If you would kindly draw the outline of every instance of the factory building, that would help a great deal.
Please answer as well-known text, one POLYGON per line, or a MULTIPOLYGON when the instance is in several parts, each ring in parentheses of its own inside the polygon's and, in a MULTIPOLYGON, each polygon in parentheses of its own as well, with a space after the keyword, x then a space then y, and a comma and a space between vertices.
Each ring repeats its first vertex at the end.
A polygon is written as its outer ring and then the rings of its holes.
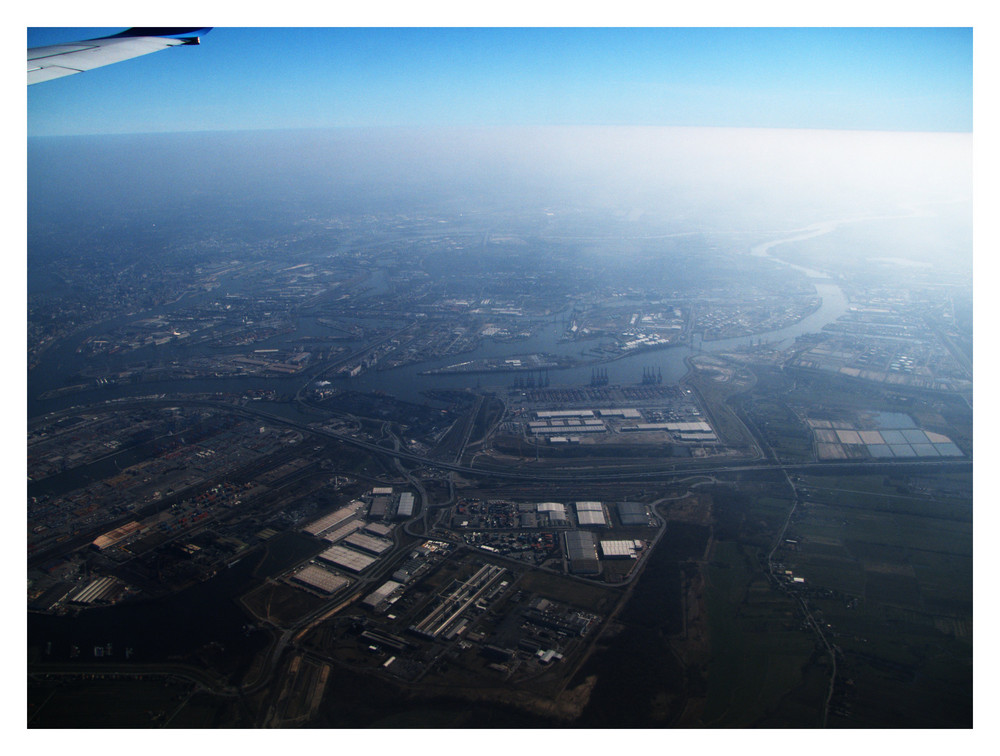
POLYGON ((363 599, 362 603, 373 610, 379 610, 389 599, 403 587, 403 583, 393 580, 389 580, 384 583, 378 588, 363 599))
POLYGON ((622 426, 621 431, 648 431, 669 430, 672 423, 660 422, 656 423, 638 423, 634 425, 622 426))
POLYGON ((575 574, 600 574, 601 568, 593 534, 587 531, 574 530, 564 533, 564 543, 570 571, 575 574))
POLYGON ((377 557, 367 555, 340 545, 334 545, 319 554, 318 559, 338 566, 356 573, 360 573, 377 561, 377 557))
POLYGON ((538 522, 555 526, 563 526, 568 524, 568 520, 564 505, 560 503, 550 502, 538 503, 536 509, 538 522))
POLYGON ((320 538, 332 544, 339 541, 358 530, 362 527, 363 523, 362 521, 355 520, 333 530, 325 532, 320 538))
POLYGON ((413 557, 404 562, 392 575, 393 580, 403 583, 409 582, 421 569, 425 564, 423 557, 413 557))
POLYGON ((113 601, 123 591, 124 587, 113 575, 94 579, 71 596, 69 600, 73 603, 90 605, 96 603, 107 603, 113 601))
POLYGON ((636 559, 643 546, 643 542, 637 539, 633 540, 601 540, 600 545, 601 555, 606 559, 636 559))
POLYGON ((603 512, 599 511, 583 511, 578 513, 578 524, 582 527, 592 526, 601 527, 607 527, 607 523, 603 512))
POLYGON ((377 537, 385 538, 389 538, 395 526, 378 523, 367 523, 362 527, 363 531, 377 537))
POLYGON ((324 516, 312 521, 303 528, 303 531, 314 536, 319 536, 327 531, 332 530, 356 517, 359 510, 364 506, 362 502, 354 501, 346 506, 324 516))
POLYGON ((637 502, 622 502, 617 505, 618 516, 623 526, 648 526, 650 518, 646 511, 645 505, 637 502))
POLYGON ((371 492, 371 496, 391 496, 393 491, 392 487, 374 487, 371 492))
POLYGON ((292 576, 295 581, 326 594, 332 594, 348 585, 350 581, 344 577, 315 565, 309 565, 292 576))
POLYGON ((141 524, 135 520, 120 527, 101 535, 92 542, 91 546, 99 551, 104 550, 121 542, 130 536, 135 534, 141 530, 141 524))
POLYGON ((603 506, 601 502, 587 501, 576 502, 577 519, 580 526, 593 526, 606 527, 608 523, 605 516, 603 506))
POLYGON ((392 502, 390 496, 375 496, 372 500, 368 515, 372 519, 382 519, 387 515, 389 504, 392 502))
POLYGON ((389 540, 380 538, 362 533, 356 532, 344 538, 344 544, 349 545, 358 549, 378 556, 393 548, 393 542, 389 540))
POLYGON ((584 424, 566 422, 566 423, 555 421, 551 423, 547 422, 531 422, 528 424, 529 430, 532 434, 539 435, 555 434, 562 438, 567 432, 578 433, 603 433, 607 431, 601 419, 583 423, 584 424))
POLYGON ((602 409, 597 411, 601 417, 620 417, 626 419, 641 419, 642 417, 641 413, 636 408, 625 408, 621 409, 602 409))
POLYGON ((696 421, 694 422, 678 422, 666 423, 669 430, 680 432, 712 432, 711 426, 706 421, 696 421))
POLYGON ((403 492, 400 496, 396 517, 399 518, 407 518, 412 516, 414 507, 414 497, 412 493, 408 492, 403 492))

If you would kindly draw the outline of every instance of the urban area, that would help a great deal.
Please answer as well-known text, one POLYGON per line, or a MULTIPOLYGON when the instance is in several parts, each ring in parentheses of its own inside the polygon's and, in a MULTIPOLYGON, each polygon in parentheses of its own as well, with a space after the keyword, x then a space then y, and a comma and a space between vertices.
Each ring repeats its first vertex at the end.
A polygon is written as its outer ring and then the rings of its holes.
POLYGON ((972 658, 972 277, 877 254, 828 256, 818 241, 836 242, 840 227, 776 247, 792 233, 670 235, 614 214, 549 206, 496 216, 421 212, 326 216, 243 243, 239 217, 207 239, 177 235, 168 252, 134 263, 129 245, 103 244, 99 259, 53 243, 28 296, 28 727, 93 727, 97 700, 116 700, 100 725, 130 727, 577 726, 779 727, 970 726, 972 658))

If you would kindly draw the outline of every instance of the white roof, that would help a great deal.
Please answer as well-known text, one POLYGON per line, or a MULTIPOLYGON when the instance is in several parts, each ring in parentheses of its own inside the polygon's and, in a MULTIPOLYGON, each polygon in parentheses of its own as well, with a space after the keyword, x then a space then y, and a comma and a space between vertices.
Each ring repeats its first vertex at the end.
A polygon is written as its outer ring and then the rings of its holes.
POLYGON ((586 510, 578 512, 578 520, 580 525, 605 525, 606 523, 603 512, 601 511, 591 511, 586 510))
POLYGON ((631 540, 600 540, 601 553, 606 556, 622 556, 626 557, 631 556, 635 553, 636 548, 635 541, 631 540))
POLYGON ((585 511, 603 511, 602 503, 597 501, 578 501, 576 504, 576 508, 578 512, 585 511))
POLYGON ((348 579, 315 565, 310 565, 292 576, 298 581, 327 593, 333 593, 349 583, 348 579))
POLYGON ((569 417, 593 417, 594 413, 593 410, 588 409, 586 410, 573 410, 551 411, 539 411, 535 413, 538 418, 569 417))
POLYGON ((358 532, 352 534, 344 539, 344 543, 352 545, 369 552, 376 554, 381 554, 393 546, 392 541, 358 532))
POLYGON ((710 425, 703 421, 699 421, 695 422, 666 423, 667 429, 687 432, 694 431, 701 431, 703 432, 712 430, 710 425))
POLYGON ((360 521, 353 521, 333 530, 326 531, 322 534, 321 538, 333 544, 359 529, 364 524, 360 521))
POLYGON ((318 554, 318 558, 356 572, 361 572, 372 564, 377 561, 377 557, 370 556, 339 545, 335 545, 318 554))
POLYGON ((393 580, 389 580, 384 583, 378 588, 366 597, 362 602, 368 605, 376 606, 383 601, 404 584, 393 580))
POLYGON ((360 502, 352 502, 352 503, 324 516, 312 521, 303 528, 304 531, 312 535, 319 535, 326 531, 335 527, 356 514, 359 509, 364 505, 360 502))

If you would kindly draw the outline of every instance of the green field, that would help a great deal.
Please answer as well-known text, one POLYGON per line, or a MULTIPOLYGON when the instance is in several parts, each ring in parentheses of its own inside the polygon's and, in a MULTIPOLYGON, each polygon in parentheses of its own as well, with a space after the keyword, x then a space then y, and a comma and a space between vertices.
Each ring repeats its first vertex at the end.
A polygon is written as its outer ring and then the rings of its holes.
POLYGON ((776 583, 768 579, 767 555, 791 507, 789 484, 741 484, 739 490, 712 488, 715 542, 705 571, 705 598, 711 649, 702 725, 729 727, 820 726, 831 680, 832 658, 820 636, 806 620, 806 609, 838 653, 827 723, 829 727, 971 727, 972 621, 972 516, 971 475, 950 474, 938 480, 925 469, 912 475, 828 474, 799 476, 795 485, 799 500, 773 557, 776 583))

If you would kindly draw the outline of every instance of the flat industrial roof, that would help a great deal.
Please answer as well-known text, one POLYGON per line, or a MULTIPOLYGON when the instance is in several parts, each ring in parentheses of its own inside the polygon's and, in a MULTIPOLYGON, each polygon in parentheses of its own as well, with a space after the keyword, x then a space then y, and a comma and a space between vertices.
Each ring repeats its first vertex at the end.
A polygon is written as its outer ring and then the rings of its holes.
POLYGON ((403 583, 392 580, 388 580, 378 588, 363 599, 363 603, 370 606, 376 606, 386 599, 397 589, 403 586, 403 583))
POLYGON ((360 572, 370 566, 377 561, 377 557, 367 555, 340 545, 335 545, 318 554, 318 558, 356 572, 360 572))
POLYGON ((326 593, 333 593, 346 585, 350 582, 347 578, 324 569, 316 565, 310 565, 299 572, 292 576, 297 581, 318 589, 326 593))
POLYGON ((335 527, 356 514, 359 509, 364 505, 360 502, 351 502, 351 503, 324 516, 312 521, 303 528, 304 531, 312 535, 320 535, 325 531, 335 527))
POLYGON ((600 540, 601 553, 606 557, 631 557, 635 555, 636 549, 635 540, 600 540))
POLYGON ((383 553, 392 548, 393 542, 386 539, 373 536, 363 533, 357 532, 350 535, 344 539, 344 543, 348 544, 377 555, 383 553))
POLYGON ((580 525, 607 525, 606 521, 602 511, 593 511, 585 510, 578 512, 578 521, 580 525))
POLYGON ((332 543, 334 543, 344 538, 348 535, 360 529, 363 524, 361 521, 352 521, 338 528, 324 532, 321 536, 322 539, 332 543))
POLYGON ((565 532, 565 540, 567 555, 571 561, 586 560, 596 560, 597 556, 593 533, 586 531, 574 530, 565 532))

